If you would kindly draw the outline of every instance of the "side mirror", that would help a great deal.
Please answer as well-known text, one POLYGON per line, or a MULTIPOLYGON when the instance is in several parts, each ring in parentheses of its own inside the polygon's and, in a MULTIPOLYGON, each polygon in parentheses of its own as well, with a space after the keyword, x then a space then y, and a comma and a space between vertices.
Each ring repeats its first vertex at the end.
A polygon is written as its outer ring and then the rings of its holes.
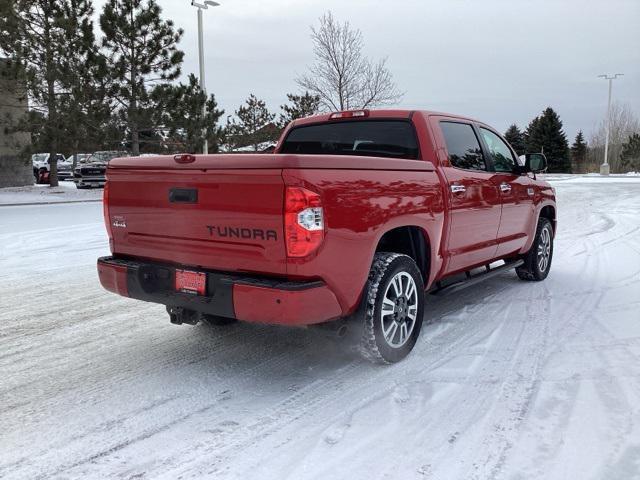
POLYGON ((524 166, 524 170, 527 172, 538 173, 542 172, 547 169, 547 161, 545 155, 541 153, 528 153, 524 155, 525 159, 524 166))

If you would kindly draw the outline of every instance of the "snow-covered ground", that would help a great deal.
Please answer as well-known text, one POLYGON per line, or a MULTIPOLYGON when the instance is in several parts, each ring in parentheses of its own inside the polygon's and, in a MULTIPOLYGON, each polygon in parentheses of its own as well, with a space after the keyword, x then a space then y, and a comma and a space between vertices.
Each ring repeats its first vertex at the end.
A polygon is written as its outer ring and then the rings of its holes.
POLYGON ((51 187, 48 185, 36 185, 21 187, 14 187, 0 188, 0 205, 33 204, 62 203, 82 202, 91 201, 98 201, 102 199, 102 189, 77 189, 74 182, 70 181, 60 181, 58 187, 51 187))
POLYGON ((447 298, 430 298, 423 333, 413 353, 402 363, 387 367, 373 366, 315 332, 244 324, 218 329, 170 325, 163 307, 121 298, 102 290, 96 278, 95 257, 108 253, 99 203, 0 208, 0 440, 0 479, 74 478, 361 479, 628 479, 640 477, 640 180, 564 178, 555 181, 559 202, 559 228, 552 272, 544 283, 526 283, 507 273, 447 298))

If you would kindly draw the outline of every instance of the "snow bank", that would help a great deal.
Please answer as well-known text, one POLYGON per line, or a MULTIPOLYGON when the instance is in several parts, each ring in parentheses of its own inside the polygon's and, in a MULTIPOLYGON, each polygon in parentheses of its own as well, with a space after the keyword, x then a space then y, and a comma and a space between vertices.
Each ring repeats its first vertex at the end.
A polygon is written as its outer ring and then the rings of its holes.
POLYGON ((553 182, 589 183, 640 183, 640 175, 634 172, 632 172, 625 174, 613 174, 606 177, 596 173, 584 174, 544 174, 538 176, 546 181, 553 182))
POLYGON ((78 190, 73 182, 60 182, 58 187, 50 187, 47 185, 37 185, 21 187, 16 187, 0 188, 0 205, 21 205, 36 204, 63 203, 97 201, 102 199, 102 189, 78 190))

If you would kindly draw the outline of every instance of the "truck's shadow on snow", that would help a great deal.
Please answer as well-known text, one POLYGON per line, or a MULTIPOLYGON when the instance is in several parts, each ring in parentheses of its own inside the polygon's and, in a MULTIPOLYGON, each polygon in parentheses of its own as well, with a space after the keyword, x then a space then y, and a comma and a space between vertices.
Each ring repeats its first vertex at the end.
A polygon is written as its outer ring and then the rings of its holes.
MULTIPOLYGON (((292 328, 240 323, 216 327, 201 324, 195 327, 185 326, 168 326, 162 329, 162 338, 157 348, 164 350, 164 355, 178 361, 163 363, 163 374, 203 378, 253 376, 258 372, 274 383, 282 380, 289 382, 296 372, 321 377, 349 366, 364 370, 379 368, 362 359, 356 351, 354 338, 360 332, 352 332, 350 339, 336 339, 328 332, 313 328, 292 328)), ((515 296, 522 295, 524 284, 516 279, 514 273, 508 273, 479 285, 465 289, 464 293, 442 298, 429 296, 419 344, 428 342, 441 323, 451 324, 460 321, 482 322, 482 316, 474 317, 478 306, 500 302, 500 295, 515 296)), ((149 322, 159 322, 162 318, 148 318, 149 322)), ((351 329, 358 328, 352 324, 351 329)))

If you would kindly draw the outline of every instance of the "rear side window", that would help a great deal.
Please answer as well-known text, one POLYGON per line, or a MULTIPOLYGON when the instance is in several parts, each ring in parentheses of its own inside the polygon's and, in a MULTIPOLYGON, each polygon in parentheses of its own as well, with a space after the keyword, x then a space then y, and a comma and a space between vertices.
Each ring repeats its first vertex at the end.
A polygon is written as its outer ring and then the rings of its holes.
POLYGON ((409 121, 395 120, 362 120, 358 121, 334 122, 296 127, 291 130, 285 139, 280 150, 280 153, 344 155, 353 155, 417 159, 419 155, 419 149, 415 133, 412 125, 409 121))
POLYGON ((440 126, 444 136, 451 165, 454 167, 469 170, 487 170, 486 163, 479 142, 471 125, 462 123, 450 122, 441 122, 440 126))

